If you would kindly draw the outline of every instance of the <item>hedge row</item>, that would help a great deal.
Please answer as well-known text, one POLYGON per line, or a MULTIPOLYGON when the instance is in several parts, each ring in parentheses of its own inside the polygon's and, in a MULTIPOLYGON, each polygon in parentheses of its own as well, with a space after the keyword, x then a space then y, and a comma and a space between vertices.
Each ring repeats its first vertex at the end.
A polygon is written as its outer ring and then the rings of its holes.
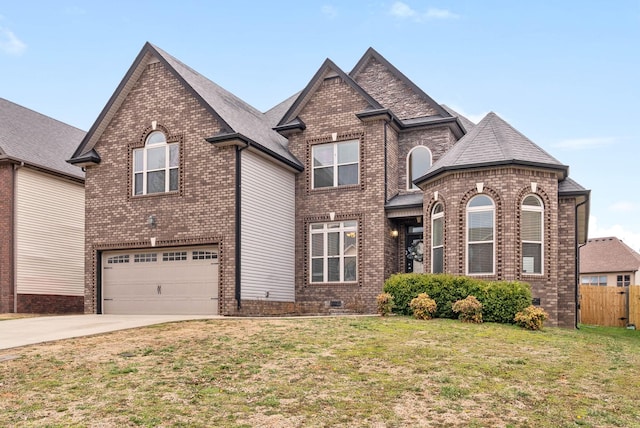
POLYGON ((426 293, 437 302, 436 317, 457 319, 459 315, 452 311, 452 304, 471 295, 476 297, 483 305, 482 317, 485 322, 513 323, 515 314, 532 304, 532 296, 529 284, 515 281, 486 281, 468 277, 443 274, 425 274, 409 273, 407 274, 395 274, 385 281, 384 291, 392 295, 394 299, 394 312, 411 316, 410 301, 421 293, 426 293))

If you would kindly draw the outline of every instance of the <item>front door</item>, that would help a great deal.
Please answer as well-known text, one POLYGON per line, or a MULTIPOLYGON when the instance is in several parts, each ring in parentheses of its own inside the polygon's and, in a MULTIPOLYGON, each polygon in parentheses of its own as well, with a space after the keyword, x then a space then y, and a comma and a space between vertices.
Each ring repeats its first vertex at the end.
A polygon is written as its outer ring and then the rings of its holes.
POLYGON ((406 272, 424 273, 423 261, 424 257, 424 251, 423 234, 424 230, 422 226, 408 226, 406 232, 406 272))

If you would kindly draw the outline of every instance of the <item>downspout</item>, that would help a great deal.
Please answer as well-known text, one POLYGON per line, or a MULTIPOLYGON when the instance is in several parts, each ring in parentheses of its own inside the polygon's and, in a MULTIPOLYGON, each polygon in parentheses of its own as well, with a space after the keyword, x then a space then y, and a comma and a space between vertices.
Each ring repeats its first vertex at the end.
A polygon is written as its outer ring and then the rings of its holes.
POLYGON ((12 235, 12 241, 11 245, 12 249, 12 261, 13 265, 11 269, 11 273, 13 285, 13 313, 17 313, 18 305, 17 280, 16 268, 17 264, 17 242, 16 235, 17 201, 16 195, 17 185, 17 170, 25 166, 23 161, 18 164, 14 164, 12 182, 12 217, 11 221, 12 235))
POLYGON ((580 280, 579 282, 580 262, 580 248, 587 244, 578 244, 578 210, 580 206, 584 205, 590 201, 587 197, 583 202, 578 203, 575 207, 574 226, 575 233, 574 242, 576 250, 575 261, 576 259, 575 268, 575 300, 576 304, 575 317, 575 328, 579 330, 579 312, 580 308, 579 295, 580 280))
POLYGON ((384 125, 384 200, 385 206, 388 201, 388 170, 387 163, 388 151, 387 130, 388 124, 385 120, 384 125))
POLYGON ((236 145, 236 155, 235 164, 236 172, 235 177, 236 183, 235 196, 236 194, 235 219, 236 219, 235 242, 236 272, 235 270, 235 298, 237 302, 237 310, 241 310, 241 152, 249 146, 249 144, 242 146, 236 145))

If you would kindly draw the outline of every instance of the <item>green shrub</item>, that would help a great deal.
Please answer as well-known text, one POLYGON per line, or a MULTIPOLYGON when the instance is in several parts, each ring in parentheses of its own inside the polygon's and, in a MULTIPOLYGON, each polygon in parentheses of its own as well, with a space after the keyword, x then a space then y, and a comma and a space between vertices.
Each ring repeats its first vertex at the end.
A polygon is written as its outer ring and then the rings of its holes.
POLYGON ((483 323, 483 316, 482 311, 483 305, 479 302, 477 298, 473 296, 467 296, 465 299, 459 300, 455 302, 452 306, 452 310, 457 313, 459 313, 459 318, 462 322, 475 323, 483 323))
POLYGON ((428 294, 437 304, 436 317, 454 319, 459 317, 452 309, 453 303, 470 295, 475 296, 483 306, 483 321, 488 322, 513 323, 515 314, 531 304, 532 299, 530 286, 525 283, 514 281, 485 281, 475 278, 445 274, 425 274, 410 273, 393 275, 385 281, 384 290, 392 295, 395 303, 394 312, 410 316, 412 312, 409 306, 412 299, 422 293, 428 294))
POLYGON ((413 312, 414 317, 417 319, 428 320, 432 318, 437 309, 437 303, 425 293, 421 293, 413 299, 412 299, 409 305, 413 312))
POLYGON ((394 299, 392 295, 388 293, 382 293, 377 296, 376 300, 377 306, 377 311, 382 317, 389 315, 392 311, 394 304, 394 299))
POLYGON ((516 314, 514 318, 515 323, 519 326, 529 330, 540 330, 543 328, 543 324, 546 319, 548 319, 548 314, 542 308, 531 305, 516 314))

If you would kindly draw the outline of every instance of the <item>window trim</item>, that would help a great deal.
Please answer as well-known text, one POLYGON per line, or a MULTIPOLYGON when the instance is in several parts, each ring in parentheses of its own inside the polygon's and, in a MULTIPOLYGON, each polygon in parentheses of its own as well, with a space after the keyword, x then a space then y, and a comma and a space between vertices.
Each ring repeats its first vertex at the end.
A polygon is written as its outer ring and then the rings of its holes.
POLYGON ((444 237, 445 233, 444 228, 444 205, 438 201, 433 207, 431 211, 431 273, 436 273, 434 263, 435 258, 434 255, 435 250, 441 248, 442 250, 442 273, 444 273, 444 237), (435 234, 434 229, 435 231, 434 225, 435 221, 442 218, 442 244, 437 246, 434 244, 435 234), (437 207, 441 208, 440 212, 435 212, 437 207))
POLYGON ((361 140, 358 138, 352 138, 339 141, 334 141, 324 142, 312 145, 310 151, 310 176, 311 190, 323 190, 357 186, 361 184, 361 140), (331 166, 333 170, 333 185, 330 186, 316 187, 315 180, 315 170, 321 168, 328 168, 330 165, 316 166, 314 164, 314 151, 320 147, 331 145, 333 148, 333 156, 331 166), (355 162, 342 163, 338 164, 338 145, 347 143, 357 143, 357 157, 355 162), (356 165, 357 173, 357 182, 348 184, 338 184, 339 179, 338 174, 338 167, 347 165, 356 165))
POLYGON ((490 276, 495 275, 496 267, 496 204, 493 198, 486 194, 481 193, 470 198, 466 205, 465 215, 466 219, 465 232, 465 237, 466 243, 465 248, 467 253, 465 258, 466 260, 466 275, 473 276, 490 276), (487 212, 491 210, 492 216, 492 239, 485 241, 470 241, 470 214, 480 212, 487 212), (486 244, 491 242, 492 248, 492 272, 470 272, 470 246, 477 244, 486 244), (490 209, 486 206, 476 207, 469 207, 473 200, 481 196, 488 198, 491 202, 490 209))
POLYGON ((130 186, 130 195, 134 197, 153 196, 179 193, 181 189, 182 176, 181 171, 183 170, 182 159, 182 146, 180 138, 170 137, 164 129, 155 129, 148 133, 143 140, 144 144, 132 147, 130 162, 131 168, 130 177, 131 181, 130 186), (164 147, 165 153, 165 164, 163 168, 147 169, 148 155, 149 150, 164 147), (165 175, 164 180, 164 191, 148 193, 148 174, 156 171, 164 171, 165 175), (171 166, 171 151, 173 147, 177 147, 177 166, 171 166), (171 189, 171 170, 177 171, 177 181, 175 189, 171 189), (142 170, 136 171, 136 154, 141 152, 142 160, 142 170), (140 174, 142 178, 142 193, 136 193, 136 178, 140 174), (150 140, 155 136, 161 134, 164 138, 164 142, 151 142, 150 140))
POLYGON ((406 190, 411 191, 418 191, 421 189, 413 184, 413 180, 419 177, 412 177, 412 171, 411 162, 412 156, 414 152, 420 149, 424 149, 428 152, 429 156, 429 166, 427 167, 427 171, 433 164, 433 155, 431 151, 427 146, 421 145, 417 145, 408 152, 406 159, 406 171, 407 183, 406 190))
POLYGON ((524 275, 530 275, 541 276, 545 274, 545 265, 544 260, 545 256, 544 247, 544 232, 545 214, 544 203, 542 199, 539 195, 532 193, 525 194, 520 205, 521 213, 525 211, 540 213, 540 241, 522 240, 523 217, 521 214, 520 227, 520 240, 522 255, 520 262, 521 262, 521 273, 524 275), (540 244, 540 272, 524 272, 524 243, 535 244, 540 244), (524 201, 529 197, 534 197, 539 202, 539 206, 524 205, 524 201))
POLYGON ((358 284, 360 278, 359 271, 359 233, 359 220, 355 219, 343 219, 345 220, 310 222, 307 227, 309 232, 308 249, 309 260, 308 265, 308 281, 310 285, 358 284), (344 233, 351 232, 355 233, 355 241, 354 245, 356 250, 355 259, 355 279, 347 281, 344 280, 344 258, 353 256, 345 256, 344 251, 344 233), (328 256, 328 234, 339 232, 339 254, 336 256, 328 256), (339 271, 340 279, 337 281, 328 281, 328 260, 339 258, 339 271), (323 281, 314 281, 313 274, 313 260, 323 259, 323 281), (323 247, 323 252, 322 256, 313 256, 313 235, 322 235, 323 247), (322 225, 322 229, 314 229, 314 226, 322 225), (329 225, 338 225, 337 228, 330 229, 329 225), (355 223, 351 226, 345 226, 345 223, 355 223))

